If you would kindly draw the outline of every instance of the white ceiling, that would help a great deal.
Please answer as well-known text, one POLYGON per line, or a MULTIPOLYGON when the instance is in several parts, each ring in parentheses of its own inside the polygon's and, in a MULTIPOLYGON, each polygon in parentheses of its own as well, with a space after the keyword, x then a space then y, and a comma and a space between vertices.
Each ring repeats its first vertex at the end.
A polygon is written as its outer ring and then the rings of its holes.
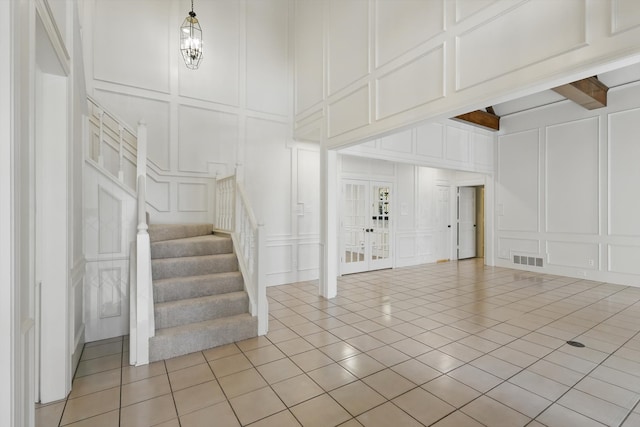
MULTIPOLYGON (((564 97, 549 89, 535 94, 494 105, 495 114, 501 117, 538 107, 554 103, 565 99, 564 97)), ((640 81, 640 62, 632 65, 598 75, 598 79, 610 88, 620 86, 634 82, 640 81)))

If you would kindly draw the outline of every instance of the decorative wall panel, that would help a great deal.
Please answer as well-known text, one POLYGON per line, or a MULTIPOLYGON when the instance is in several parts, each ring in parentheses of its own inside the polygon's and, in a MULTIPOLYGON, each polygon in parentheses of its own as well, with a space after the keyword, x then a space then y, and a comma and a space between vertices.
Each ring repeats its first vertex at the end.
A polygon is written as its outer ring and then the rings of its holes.
POLYGON ((120 316, 122 313, 122 289, 126 289, 126 284, 122 280, 122 273, 120 268, 100 268, 99 275, 98 310, 100 319, 120 316))
POLYGON ((209 204, 209 195, 208 186, 205 184, 183 183, 177 183, 178 193, 178 211, 183 212, 207 212, 209 204))
POLYGON ((498 257, 511 260, 512 254, 530 254, 535 255, 540 254, 540 241, 531 239, 503 238, 498 238, 498 257))
POLYGON ((80 277, 75 281, 72 287, 72 300, 71 307, 73 311, 69 313, 70 317, 72 320, 72 329, 74 332, 73 338, 75 344, 81 340, 84 340, 84 329, 85 331, 84 316, 84 269, 83 267, 80 277))
POLYGON ((548 127, 546 133, 546 227, 548 232, 567 233, 597 234, 599 226, 598 203, 599 203, 598 170, 599 158, 598 154, 599 124, 597 117, 565 123, 548 127))
POLYGON ((98 221, 99 228, 98 239, 99 254, 121 253, 122 249, 121 244, 122 218, 123 214, 121 201, 102 187, 98 187, 98 210, 99 214, 98 221))
POLYGON ((246 124, 245 187, 258 221, 265 221, 266 236, 291 236, 292 199, 291 186, 291 151, 287 150, 286 155, 282 151, 287 149, 288 135, 288 129, 286 124, 261 119, 249 118, 246 124))
POLYGON ((425 234, 420 232, 416 239, 416 253, 419 258, 420 256, 420 261, 424 262, 428 262, 433 261, 432 259, 434 252, 434 236, 430 233, 425 234))
POLYGON ((297 149, 297 169, 296 173, 297 185, 297 200, 295 201, 299 207, 297 220, 298 234, 306 236, 311 235, 317 236, 319 232, 319 190, 320 186, 319 177, 319 151, 297 149))
POLYGON ((539 148, 539 134, 538 129, 519 133, 499 136, 498 160, 497 208, 498 222, 498 230, 525 231, 538 231, 539 193, 539 174, 538 170, 539 148))
POLYGON ((455 5, 455 19, 457 23, 461 21, 486 8, 498 0, 456 0, 455 5))
POLYGON ((415 236, 404 236, 398 235, 396 239, 397 243, 396 248, 396 257, 401 263, 401 260, 415 257, 416 251, 416 241, 415 236))
POLYGON ((483 134, 476 132, 472 134, 472 144, 473 160, 476 165, 485 167, 490 170, 493 170, 494 156, 494 136, 483 134))
POLYGON ((324 79, 323 48, 323 21, 318 18, 323 16, 323 2, 312 0, 300 0, 295 2, 295 58, 296 80, 296 113, 303 112, 323 100, 323 83, 324 79))
POLYGON ((235 164, 236 152, 236 143, 239 133, 238 115, 183 105, 179 105, 178 114, 179 131, 178 150, 178 171, 183 172, 208 173, 208 161, 214 161, 231 164, 235 164))
POLYGON ((612 33, 617 33, 636 27, 640 25, 640 3, 636 0, 611 0, 612 12, 612 33))
POLYGON ((329 96, 368 74, 369 70, 369 0, 331 0, 329 4, 330 15, 328 31, 328 82, 329 96))
POLYGON ((320 248, 318 243, 314 242, 315 243, 300 243, 297 245, 298 249, 298 257, 297 255, 298 263, 298 271, 313 270, 317 270, 319 261, 320 253, 320 248))
POLYGON ((547 248, 548 258, 547 263, 553 265, 586 269, 596 269, 599 263, 599 245, 594 243, 575 243, 563 241, 547 241, 547 248))
POLYGON ((342 134, 364 126, 370 123, 369 99, 370 95, 370 89, 368 85, 358 89, 351 93, 341 98, 331 102, 328 107, 328 133, 330 137, 342 134))
MULTIPOLYGON (((240 19, 240 2, 234 0, 198 1, 196 7, 196 12, 203 30, 203 58, 197 72, 186 68, 181 60, 179 66, 179 94, 183 96, 237 107, 239 100, 240 19)), ((190 8, 190 3, 185 0, 180 0, 180 15, 183 20, 190 8)), ((176 31, 181 22, 176 22, 176 31)))
POLYGON ((376 80, 376 119, 382 119, 411 109, 425 104, 445 96, 444 75, 444 48, 441 46, 387 73, 376 80), (409 86, 408 82, 413 82, 409 86))
POLYGON ((608 271, 616 273, 622 273, 640 275, 640 263, 637 261, 640 260, 640 246, 616 245, 608 245, 609 260, 608 271))
MULTIPOLYGON (((110 1, 106 0, 96 0, 94 14, 101 18, 94 20, 93 48, 92 50, 94 79, 168 93, 169 89, 170 34, 178 34, 170 31, 171 0, 110 1), (114 50, 114 46, 120 47, 114 50)), ((175 22, 176 29, 180 22, 175 22)))
POLYGON ((451 161, 465 163, 469 161, 469 154, 470 148, 469 144, 470 140, 470 132, 451 126, 446 126, 446 132, 445 147, 446 159, 451 161))
POLYGON ((169 182, 156 181, 152 176, 147 176, 147 204, 160 212, 166 212, 170 211, 170 186, 169 182))
POLYGON ((400 132, 381 138, 380 141, 380 148, 386 150, 395 151, 403 153, 412 153, 413 145, 412 130, 408 130, 400 132))
POLYGON ((292 259, 292 244, 271 244, 267 243, 267 269, 266 274, 269 275, 271 274, 288 273, 292 271, 292 267, 291 263, 292 259))
POLYGON ((103 90, 95 89, 95 98, 107 109, 114 112, 130 127, 133 132, 137 133, 138 122, 142 120, 146 123, 148 136, 148 159, 161 170, 169 170, 169 150, 170 124, 169 103, 163 101, 103 90))
POLYGON ((444 31, 444 0, 427 1, 419 0, 375 0, 375 23, 376 67, 380 66, 418 46, 444 31))
POLYGON ((638 197, 638 188, 640 188, 640 145, 637 140, 640 133, 640 109, 627 110, 609 115, 609 227, 608 234, 613 235, 619 235, 640 236, 640 197, 638 197))
POLYGON ((547 2, 533 1, 524 2, 490 21, 481 24, 459 36, 457 40, 457 89, 461 90, 490 80, 497 77, 581 47, 586 44, 586 0, 564 0, 553 4, 553 13, 549 11, 547 2))
POLYGON ((438 123, 431 123, 429 124, 423 125, 416 128, 416 152, 420 155, 440 159, 444 158, 444 126, 438 123))
POLYGON ((246 53, 247 108, 254 110, 286 116, 288 115, 291 75, 282 71, 289 69, 288 35, 289 21, 289 2, 285 0, 272 0, 267 2, 258 0, 246 2, 247 11, 246 26, 247 30, 246 53))

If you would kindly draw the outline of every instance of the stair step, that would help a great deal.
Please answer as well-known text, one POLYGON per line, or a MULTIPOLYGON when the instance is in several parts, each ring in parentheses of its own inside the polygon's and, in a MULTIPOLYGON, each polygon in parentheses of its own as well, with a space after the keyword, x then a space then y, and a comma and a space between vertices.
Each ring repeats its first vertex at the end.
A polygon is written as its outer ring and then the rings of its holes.
POLYGON ((231 271, 233 272, 218 273, 196 276, 170 278, 168 279, 154 280, 154 302, 159 303, 172 301, 189 298, 195 298, 232 292, 242 291, 244 287, 242 275, 239 271, 231 271))
POLYGON ((155 242, 179 239, 212 234, 213 227, 212 224, 151 224, 148 230, 151 243, 155 242))
POLYGON ((202 256, 172 258, 152 259, 152 276, 154 281, 169 278, 194 276, 233 271, 238 271, 238 262, 234 253, 229 254, 222 254, 202 256))
POLYGON ((248 312, 249 300, 246 292, 241 291, 203 297, 186 299, 155 304, 155 321, 156 329, 162 329, 185 325, 191 323, 197 323, 224 317, 232 316, 248 312))
POLYGON ((156 335, 149 340, 150 352, 150 362, 166 359, 215 347, 233 342, 239 341, 257 336, 257 319, 246 313, 233 316, 170 328, 156 330, 156 335))
POLYGON ((190 237, 170 240, 157 241, 151 244, 151 258, 155 259, 199 256, 220 254, 233 252, 233 246, 230 238, 210 234, 210 235, 190 237))

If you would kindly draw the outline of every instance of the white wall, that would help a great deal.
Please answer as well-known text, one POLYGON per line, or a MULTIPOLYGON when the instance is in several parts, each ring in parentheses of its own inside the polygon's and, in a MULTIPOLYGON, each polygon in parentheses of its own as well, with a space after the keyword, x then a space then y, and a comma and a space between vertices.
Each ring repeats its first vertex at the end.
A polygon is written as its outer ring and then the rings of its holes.
POLYGON ((506 117, 502 122, 502 130, 498 139, 496 201, 496 241, 498 265, 516 268, 524 268, 569 276, 640 286, 640 225, 640 201, 637 190, 640 186, 640 147, 637 140, 640 118, 640 85, 636 83, 609 89, 607 108, 588 111, 569 101, 506 117), (544 259, 544 268, 522 267, 513 263, 513 255, 537 256, 544 259))
POLYGON ((339 179, 353 179, 390 182, 392 186, 391 202, 392 216, 391 228, 393 237, 392 250, 393 267, 402 267, 435 262, 441 259, 456 259, 455 243, 456 231, 456 186, 490 184, 491 178, 487 175, 472 173, 461 173, 450 170, 432 168, 409 164, 354 156, 344 154, 339 156, 339 179), (446 233, 450 250, 446 256, 442 256, 438 232, 439 220, 437 187, 446 187, 449 194, 449 210, 444 222, 453 225, 446 233))
MULTIPOLYGON (((339 173, 340 178, 347 178, 390 181, 395 185, 392 197, 394 242, 393 247, 393 266, 399 267, 437 261, 443 257, 439 232, 439 215, 437 202, 439 186, 448 188, 449 210, 446 222, 453 225, 450 231, 444 233, 449 241, 450 252, 444 255, 444 259, 456 259, 455 243, 456 229, 456 186, 483 185, 487 186, 486 205, 493 206, 493 165, 495 141, 495 133, 461 123, 446 120, 439 123, 423 125, 340 150, 339 173)), ((490 221, 485 228, 488 236, 493 236, 493 225, 490 221)), ((493 259, 487 256, 487 262, 491 264, 493 259)), ((490 238, 486 243, 492 249, 490 238)))
POLYGON ((424 121, 450 117, 616 68, 640 55, 640 4, 633 0, 592 1, 582 0, 502 0, 336 0, 326 1, 303 0, 295 2, 296 78, 295 131, 297 137, 318 140, 324 135, 328 148, 337 148, 367 140, 424 121))
POLYGON ((426 124, 402 131, 341 150, 341 152, 356 155, 407 163, 424 166, 472 172, 492 173, 494 169, 494 159, 495 133, 472 126, 450 120, 444 120, 440 122, 426 124))
POLYGON ((46 2, 4 2, 0 5, 3 25, 0 45, 5 53, 0 70, 0 90, 4 94, 1 106, 2 115, 2 184, 0 188, 0 233, 1 237, 0 262, 2 273, 2 321, 1 336, 4 349, 0 357, 3 366, 2 377, 0 424, 30 426, 34 425, 34 401, 39 398, 36 382, 42 376, 43 400, 64 398, 70 389, 71 377, 83 340, 82 298, 75 300, 77 289, 81 289, 84 275, 82 239, 81 196, 78 192, 82 169, 77 150, 82 151, 78 130, 81 124, 84 78, 82 73, 75 75, 74 61, 83 61, 74 48, 79 41, 78 21, 74 19, 75 3, 67 1, 46 2), (43 343, 46 361, 41 372, 35 370, 37 351, 36 333, 39 312, 36 297, 40 279, 55 296, 55 301, 47 300, 47 309, 42 312, 42 320, 49 329, 43 343), (44 248, 51 244, 50 235, 42 234, 36 219, 35 206, 49 214, 63 239, 55 249, 47 252, 48 261, 59 261, 54 272, 36 256, 39 247, 44 248), (55 194, 63 196, 54 203, 44 193, 50 181, 44 182, 47 176, 55 176, 55 194), (52 124, 49 120, 55 121, 48 135, 36 130, 52 124), (46 155, 45 148, 56 150, 55 157, 46 155), (41 103, 43 99, 55 102, 55 108, 41 103), (53 144, 44 148, 39 142, 53 144), (38 278, 38 272, 47 273, 38 278))
POLYGON ((265 223, 268 255, 267 280, 270 285, 316 278, 318 273, 318 199, 319 154, 317 145, 293 141, 293 53, 292 48, 293 0, 220 0, 195 3, 195 11, 202 26, 205 50, 200 69, 193 71, 185 67, 178 49, 178 29, 191 7, 187 0, 91 0, 84 2, 85 20, 84 30, 86 67, 90 94, 133 128, 140 118, 146 121, 149 134, 149 156, 152 173, 157 177, 150 213, 151 222, 197 222, 213 221, 206 215, 213 193, 202 186, 194 187, 193 180, 211 178, 237 172, 245 187, 259 222, 265 223), (121 49, 135 40, 143 45, 142 56, 139 49, 121 49))

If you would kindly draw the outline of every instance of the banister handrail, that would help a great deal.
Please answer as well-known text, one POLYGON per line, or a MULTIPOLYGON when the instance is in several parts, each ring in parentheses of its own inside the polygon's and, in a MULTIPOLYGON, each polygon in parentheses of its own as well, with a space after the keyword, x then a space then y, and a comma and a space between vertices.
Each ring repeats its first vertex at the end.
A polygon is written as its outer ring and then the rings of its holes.
POLYGON ((92 97, 89 94, 87 97, 90 102, 102 111, 112 119, 121 125, 131 134, 135 136, 137 132, 129 126, 126 122, 117 115, 102 106, 92 97))

